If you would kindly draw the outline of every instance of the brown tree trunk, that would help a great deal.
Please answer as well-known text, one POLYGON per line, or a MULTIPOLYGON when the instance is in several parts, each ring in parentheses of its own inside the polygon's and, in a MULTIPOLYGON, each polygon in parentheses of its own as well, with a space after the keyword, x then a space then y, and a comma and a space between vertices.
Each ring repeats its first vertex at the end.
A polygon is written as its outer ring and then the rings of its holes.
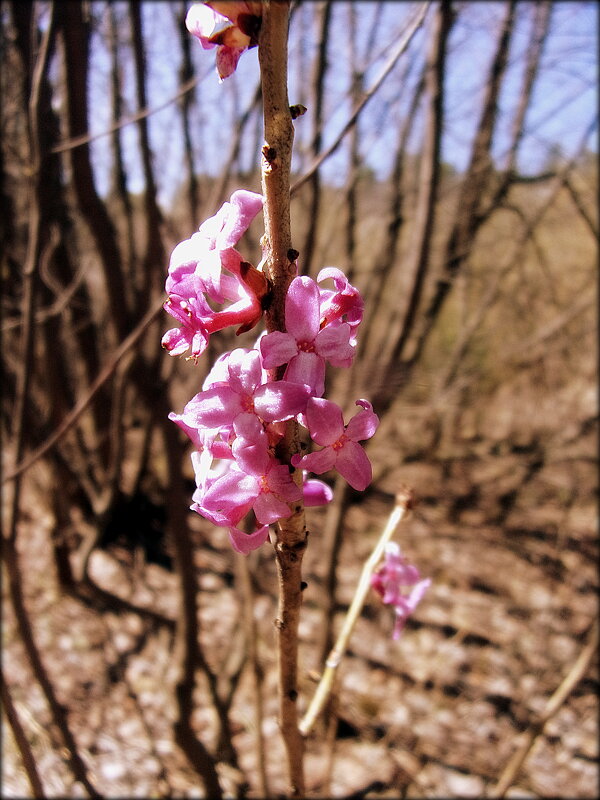
MULTIPOLYGON (((114 330, 117 340, 124 340, 131 326, 131 313, 128 307, 122 258, 117 243, 115 229, 104 203, 96 192, 88 142, 69 150, 73 184, 79 207, 93 237, 100 259, 106 287, 110 312, 108 323, 114 330)), ((78 3, 58 3, 56 7, 58 29, 62 35, 64 47, 64 75, 67 105, 67 134, 69 138, 88 134, 88 106, 87 93, 89 62, 89 22, 84 19, 84 6, 78 3)))
MULTIPOLYGON (((316 158, 321 149, 323 121, 324 84, 327 67, 327 50, 332 7, 331 0, 325 0, 319 8, 314 39, 318 44, 318 53, 314 65, 314 72, 312 82, 312 96, 308 106, 313 109, 312 122, 313 137, 310 148, 311 155, 316 158)), ((320 173, 316 170, 309 181, 310 196, 308 206, 308 227, 301 256, 302 272, 307 275, 311 275, 311 268, 317 242, 321 195, 320 173)))
POLYGON ((396 363, 400 360, 416 319, 428 266, 435 215, 440 166, 440 145, 443 115, 443 87, 447 41, 454 17, 449 3, 441 2, 437 7, 433 22, 425 80, 428 102, 418 184, 418 199, 413 223, 411 244, 406 269, 411 277, 407 306, 403 314, 400 332, 390 335, 393 345, 382 374, 383 379, 372 403, 379 414, 388 409, 398 388, 395 379, 396 363))
POLYGON ((482 111, 473 144, 469 166, 460 192, 455 220, 446 247, 443 273, 419 323, 411 353, 406 355, 402 368, 402 380, 405 381, 421 354, 462 264, 468 256, 482 220, 481 201, 492 169, 491 146, 497 116, 499 95, 508 60, 508 55, 514 26, 516 1, 510 0, 507 5, 495 53, 488 77, 482 111))

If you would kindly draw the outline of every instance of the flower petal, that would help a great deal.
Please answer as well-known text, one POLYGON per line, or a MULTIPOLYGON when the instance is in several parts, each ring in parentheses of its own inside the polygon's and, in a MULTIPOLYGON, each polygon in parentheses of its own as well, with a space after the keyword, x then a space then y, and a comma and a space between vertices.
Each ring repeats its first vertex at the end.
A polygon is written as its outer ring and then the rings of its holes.
POLYGON ((371 404, 366 401, 359 401, 355 404, 360 405, 367 402, 367 407, 364 407, 351 419, 346 428, 346 434, 348 438, 356 442, 371 438, 376 431, 379 424, 379 418, 372 410, 371 404))
POLYGON ((236 416, 244 411, 240 395, 227 385, 216 385, 194 396, 184 407, 182 418, 185 423, 193 427, 219 428, 225 425, 231 425, 236 416))
POLYGON ((230 196, 230 209, 224 226, 216 241, 216 249, 221 250, 235 246, 252 222, 263 206, 263 197, 259 194, 244 190, 237 190, 230 196))
POLYGON ((270 492, 264 493, 263 491, 256 499, 253 505, 253 510, 258 521, 265 524, 273 523, 280 519, 290 517, 292 513, 289 506, 270 492))
POLYGON ((190 339, 189 332, 186 332, 179 328, 174 328, 167 331, 163 336, 161 342, 161 346, 172 356, 176 356, 181 355, 189 349, 191 341, 190 339))
POLYGON ((251 534, 249 534, 235 527, 229 528, 229 535, 232 546, 236 551, 245 555, 261 546, 268 540, 269 525, 264 525, 251 534))
POLYGON ((351 360, 355 353, 355 348, 350 343, 350 339, 352 332, 351 328, 346 322, 334 325, 328 325, 319 332, 315 340, 315 349, 318 354, 331 362, 333 366, 346 366, 349 359, 351 360))
POLYGON ((237 48, 225 46, 219 46, 217 50, 216 59, 216 66, 220 84, 226 78, 234 73, 238 62, 245 48, 237 48))
POLYGON ((331 501, 333 497, 333 493, 331 487, 323 481, 315 479, 309 479, 304 481, 303 488, 303 499, 305 507, 311 507, 325 505, 331 501))
POLYGON ((310 387, 304 384, 289 382, 284 380, 265 383, 259 387, 254 394, 254 407, 257 415, 267 423, 286 420, 305 410, 307 401, 311 393, 310 387))
POLYGON ((228 362, 229 385, 236 392, 243 395, 252 394, 257 387, 261 385, 263 374, 260 355, 257 351, 248 351, 242 348, 237 348, 231 352, 228 362))
POLYGON ((331 447, 327 447, 322 450, 317 452, 311 453, 303 457, 293 456, 291 460, 295 467, 310 471, 316 474, 321 474, 334 468, 336 464, 336 455, 331 447))
POLYGON ((306 276, 300 276, 293 279, 288 289, 285 302, 285 323, 287 331, 298 341, 305 341, 312 342, 319 331, 320 319, 320 298, 318 286, 314 280, 306 276))
POLYGON ((362 491, 368 486, 372 479, 372 469, 371 464, 362 446, 355 442, 348 440, 338 452, 335 466, 338 471, 355 490, 362 491))
POLYGON ((325 361, 322 357, 315 353, 309 352, 299 352, 290 360, 284 376, 286 381, 301 384, 305 384, 309 386, 313 394, 320 397, 324 393, 325 377, 325 361))
POLYGON ((185 23, 188 31, 199 39, 204 49, 214 48, 214 44, 210 42, 210 37, 217 34, 228 27, 232 25, 230 20, 214 10, 204 3, 194 3, 187 12, 185 23))
POLYGON ((289 362, 298 352, 297 344, 293 336, 288 333, 278 331, 274 331, 264 336, 260 340, 260 350, 263 360, 263 365, 265 369, 271 369, 289 362))
POLYGON ((306 411, 306 415, 311 438, 319 445, 331 445, 339 439, 344 432, 344 427, 342 411, 338 405, 326 399, 317 397, 313 397, 308 400, 306 411))
MULTIPOLYGON (((202 499, 202 506, 209 510, 222 512, 226 514, 244 508, 245 514, 249 504, 253 503, 259 491, 257 479, 235 468, 230 468, 227 472, 212 483, 207 489, 202 499)), ((236 524, 240 516, 231 524, 236 524)))

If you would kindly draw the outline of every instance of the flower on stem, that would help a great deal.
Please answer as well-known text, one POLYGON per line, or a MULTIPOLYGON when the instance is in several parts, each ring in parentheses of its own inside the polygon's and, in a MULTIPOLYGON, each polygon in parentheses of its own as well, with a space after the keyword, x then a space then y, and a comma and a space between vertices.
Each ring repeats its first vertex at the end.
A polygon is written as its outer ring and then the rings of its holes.
POLYGON ((313 394, 320 397, 324 391, 325 370, 326 360, 335 366, 349 366, 354 355, 355 347, 350 341, 352 330, 347 322, 322 325, 321 306, 321 294, 317 283, 309 277, 299 276, 292 280, 285 299, 285 320, 286 332, 274 331, 261 338, 260 345, 264 368, 271 369, 287 363, 284 380, 309 385, 313 394))
POLYGON ((210 334, 231 325, 238 326, 237 334, 251 329, 261 320, 263 312, 263 304, 269 288, 266 277, 242 257, 234 247, 262 207, 262 196, 252 192, 238 191, 232 194, 230 201, 224 204, 216 215, 205 221, 193 236, 177 245, 172 252, 165 287, 168 298, 163 308, 182 325, 165 332, 161 344, 172 356, 181 355, 190 349, 190 357, 196 360, 207 346, 210 334), (213 310, 208 300, 216 304, 231 303, 220 311, 213 310))
POLYGON ((393 639, 399 639, 408 618, 414 611, 432 581, 428 578, 422 579, 417 567, 408 563, 407 559, 401 553, 399 545, 393 541, 386 544, 384 561, 371 577, 371 586, 382 598, 383 603, 392 605, 395 611, 396 619, 393 634, 393 639))
POLYGON ((280 422, 291 418, 304 411, 310 395, 310 387, 301 384, 284 381, 268 381, 266 373, 261 364, 261 357, 257 351, 238 348, 231 353, 227 361, 228 376, 226 381, 214 383, 211 387, 199 393, 188 402, 184 409, 183 420, 189 425, 196 428, 216 428, 233 425, 239 415, 251 413, 267 423, 280 422))
POLYGON ((189 32, 198 38, 204 50, 217 46, 216 65, 220 83, 234 72, 241 54, 247 49, 257 46, 262 17, 262 3, 257 1, 242 2, 237 0, 209 0, 208 2, 193 4, 186 15, 186 26, 189 32))
POLYGON ((194 503, 191 508, 217 525, 235 528, 246 514, 252 510, 258 522, 267 525, 282 518, 288 518, 292 513, 288 504, 299 501, 302 497, 302 489, 295 484, 287 466, 278 462, 270 455, 267 435, 259 419, 254 414, 241 414, 235 419, 234 426, 235 438, 232 444, 234 462, 224 474, 214 479, 205 480, 205 487, 201 486, 204 475, 197 479, 198 487, 193 497, 194 503))
POLYGON ((373 437, 379 423, 379 419, 372 409, 372 405, 366 400, 357 400, 355 404, 362 407, 345 427, 342 411, 334 402, 312 396, 307 403, 306 416, 310 435, 314 442, 323 446, 322 450, 304 456, 294 455, 291 460, 293 465, 320 474, 335 468, 355 490, 362 491, 368 486, 372 479, 372 470, 370 462, 363 448, 358 442, 373 437))
MULTIPOLYGON (((317 276, 317 282, 320 283, 328 279, 333 279, 335 290, 320 288, 321 308, 321 326, 335 322, 341 322, 343 318, 351 327, 354 335, 362 320, 364 307, 362 298, 358 290, 351 285, 342 271, 334 267, 327 267, 320 270, 317 276)), ((355 337, 350 340, 355 345, 355 337)))
POLYGON ((312 507, 324 505, 332 501, 333 493, 331 487, 324 482, 317 479, 308 479, 306 471, 303 471, 303 501, 305 507, 312 507))

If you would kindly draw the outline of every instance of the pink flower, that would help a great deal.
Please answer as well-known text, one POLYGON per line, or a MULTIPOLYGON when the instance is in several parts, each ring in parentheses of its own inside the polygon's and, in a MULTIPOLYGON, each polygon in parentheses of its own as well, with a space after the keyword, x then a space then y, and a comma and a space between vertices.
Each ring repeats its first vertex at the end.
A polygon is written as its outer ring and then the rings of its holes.
POLYGON ((332 501, 333 493, 330 487, 325 482, 315 479, 307 479, 305 471, 303 474, 303 499, 305 507, 312 507, 324 505, 332 501))
POLYGON ((234 527, 252 509, 259 523, 268 524, 292 515, 288 503, 296 502, 302 498, 302 490, 294 482, 287 466, 279 463, 269 454, 267 435, 258 418, 250 414, 243 414, 234 422, 235 439, 232 445, 232 451, 235 461, 223 475, 207 483, 205 492, 199 487, 194 494, 192 509, 219 525, 234 527))
POLYGON ((359 441, 373 437, 380 420, 372 410, 372 406, 367 400, 357 400, 355 404, 362 407, 345 428, 341 409, 334 403, 325 399, 312 397, 307 403, 306 417, 311 438, 318 444, 323 446, 322 450, 301 457, 297 455, 292 457, 292 465, 320 474, 335 468, 355 490, 363 491, 372 480, 372 471, 370 462, 359 441))
POLYGON ((386 545, 383 564, 374 572, 371 578, 371 586, 382 598, 383 603, 393 605, 396 613, 396 621, 393 633, 395 641, 399 638, 408 618, 412 614, 431 583, 431 579, 422 579, 418 570, 415 566, 408 563, 407 559, 403 556, 397 543, 391 542, 386 545), (407 593, 403 590, 410 589, 407 593))
POLYGON ((320 303, 321 299, 319 287, 313 279, 305 276, 298 276, 291 282, 285 299, 285 320, 286 332, 274 331, 263 337, 260 342, 260 348, 263 358, 263 365, 268 370, 287 363, 284 380, 309 385, 313 394, 320 397, 324 391, 325 367, 326 360, 335 366, 348 366, 354 356, 354 346, 349 342, 352 331, 351 326, 344 322, 322 326, 320 303))
POLYGON ((238 326, 237 334, 251 329, 262 317, 264 300, 268 292, 267 278, 244 259, 233 247, 247 229, 262 206, 262 196, 251 192, 237 190, 214 216, 204 222, 193 236, 177 245, 172 252, 165 288, 169 296, 164 306, 165 310, 181 324, 181 329, 171 329, 163 336, 162 345, 171 355, 181 355, 189 349, 191 358, 197 359, 207 346, 210 334, 231 325, 238 326), (208 300, 216 304, 231 303, 221 311, 214 311, 208 300))
MULTIPOLYGON (((235 550, 245 555, 257 548, 267 541, 269 525, 264 525, 253 532, 248 533, 236 527, 230 527, 229 532, 230 541, 235 550)), ((303 498, 305 507, 325 505, 332 500, 332 493, 331 489, 328 485, 321 481, 313 479, 307 480, 305 478, 303 486, 303 498)))
POLYGON ((283 381, 268 381, 261 364, 260 354, 256 350, 247 351, 239 347, 231 353, 227 361, 228 377, 227 382, 214 383, 211 387, 199 393, 186 404, 182 417, 186 424, 198 428, 219 428, 232 425, 240 414, 254 414, 268 424, 289 419, 304 411, 310 392, 309 387, 300 384, 283 381))
POLYGON ((192 296, 186 297, 171 293, 163 308, 180 323, 181 328, 172 328, 165 333, 161 341, 162 347, 172 356, 182 355, 190 349, 190 358, 197 359, 205 349, 208 343, 209 335, 206 323, 212 313, 210 308, 203 297, 192 296))
POLYGON ((342 271, 334 267, 329 267, 321 269, 317 276, 318 283, 328 279, 333 279, 336 291, 320 288, 321 310, 321 326, 343 319, 349 324, 355 333, 362 320, 364 305, 362 298, 358 290, 350 284, 342 271))
POLYGON ((222 271, 221 252, 230 250, 236 245, 262 208, 263 202, 262 195, 244 190, 237 190, 231 196, 229 201, 224 203, 216 214, 203 222, 196 233, 176 246, 172 252, 165 288, 167 293, 171 293, 173 287, 190 274, 198 276, 200 289, 217 302, 223 302, 223 292, 231 292, 232 278, 223 276, 222 271))
POLYGON ((241 554, 245 555, 259 547, 267 541, 268 537, 269 525, 263 525, 253 532, 249 533, 232 526, 229 530, 230 541, 234 549, 241 554))
POLYGON ((205 450, 209 450, 213 458, 232 458, 230 445, 221 439, 217 439, 218 431, 205 428, 196 427, 186 424, 182 415, 172 412, 168 414, 168 419, 172 421, 180 427, 193 443, 195 450, 201 452, 205 450))
POLYGON ((220 82, 235 71, 239 59, 244 50, 257 46, 262 16, 262 2, 240 2, 236 0, 223 1, 213 0, 208 2, 195 4, 189 9, 186 19, 186 26, 189 32, 196 36, 205 50, 217 46, 216 64, 220 82))

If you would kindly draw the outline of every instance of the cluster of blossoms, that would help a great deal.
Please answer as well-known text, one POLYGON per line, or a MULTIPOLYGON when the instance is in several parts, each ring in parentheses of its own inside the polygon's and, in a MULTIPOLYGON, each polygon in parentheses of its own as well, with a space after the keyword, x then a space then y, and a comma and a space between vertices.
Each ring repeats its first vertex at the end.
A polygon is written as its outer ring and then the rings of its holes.
POLYGON ((396 614, 396 620, 393 632, 393 637, 396 641, 400 636, 408 618, 414 611, 432 581, 428 578, 422 579, 417 567, 408 563, 407 559, 401 553, 399 545, 394 542, 389 542, 385 549, 384 561, 371 577, 371 587, 382 597, 382 602, 393 606, 396 614))
MULTIPOLYGON (((335 468, 356 490, 364 490, 373 478, 370 463, 360 443, 373 435, 380 421, 367 400, 357 400, 358 411, 345 426, 341 408, 324 397, 326 364, 350 367, 356 350, 356 332, 363 316, 362 297, 337 267, 322 269, 316 280, 300 275, 292 280, 285 299, 285 332, 261 333, 252 349, 238 348, 218 358, 199 391, 186 405, 181 414, 171 413, 170 418, 184 430, 194 445, 192 456, 197 485, 191 508, 215 524, 228 528, 233 548, 245 554, 267 541, 269 524, 292 515, 292 506, 302 500, 306 506, 325 504, 332 498, 328 484, 307 477, 308 470, 318 475, 335 468), (322 447, 318 452, 293 456, 292 465, 303 472, 302 487, 295 482, 289 468, 275 458, 275 447, 284 434, 285 422, 293 418, 307 428, 313 442, 322 447), (251 511, 257 524, 250 534, 240 528, 240 523, 251 511), (272 377, 277 367, 284 368, 281 381, 272 377), (321 286, 331 280, 333 288, 321 286)), ((168 298, 163 308, 180 324, 163 335, 162 346, 172 355, 184 355, 196 361, 205 349, 211 333, 233 324, 239 333, 252 329, 261 319, 270 290, 265 274, 242 258, 235 246, 262 207, 262 196, 248 191, 235 191, 217 214, 202 224, 197 233, 174 248, 165 285, 168 298)))
MULTIPOLYGON (((270 524, 292 515, 294 504, 323 505, 333 498, 328 484, 308 477, 309 471, 319 475, 335 468, 356 490, 364 490, 372 480, 371 465, 360 443, 373 436, 380 421, 367 400, 356 400, 359 409, 346 426, 340 407, 324 398, 326 364, 349 368, 354 358, 363 309, 361 296, 337 267, 323 268, 315 280, 301 275, 292 279, 285 301, 285 330, 261 334, 252 349, 238 348, 218 358, 199 391, 185 406, 182 413, 168 415, 193 442, 192 462, 197 483, 191 508, 215 524, 228 528, 233 549, 246 555, 266 542, 270 524), (306 428, 319 451, 291 457, 292 469, 276 460, 275 449, 284 434, 286 422, 293 418, 306 428), (302 481, 294 481, 293 468, 300 470, 302 481), (284 368, 280 381, 272 378, 278 368, 284 368), (330 280, 334 288, 321 285, 330 280)), ((257 326, 269 301, 270 286, 263 272, 244 259, 235 247, 263 205, 262 195, 236 190, 215 216, 205 221, 191 238, 180 243, 172 253, 165 287, 168 297, 164 308, 180 325, 166 332, 161 343, 171 355, 197 360, 206 348, 211 333, 236 325, 238 335, 257 326)), ((261 1, 211 0, 191 6, 185 24, 205 50, 216 47, 216 67, 220 82, 234 73, 242 52, 258 45, 263 10, 261 1)), ((430 583, 401 554, 397 543, 388 543, 382 565, 372 575, 371 586, 397 613, 393 639, 399 638, 409 615, 413 612, 430 583)))

